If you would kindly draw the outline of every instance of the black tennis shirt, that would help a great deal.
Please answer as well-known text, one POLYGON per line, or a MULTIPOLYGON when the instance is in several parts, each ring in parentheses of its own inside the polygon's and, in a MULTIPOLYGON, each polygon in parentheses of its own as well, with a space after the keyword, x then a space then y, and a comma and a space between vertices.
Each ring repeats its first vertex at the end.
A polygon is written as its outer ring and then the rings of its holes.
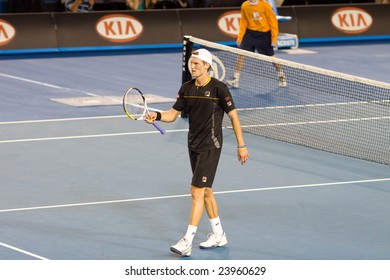
POLYGON ((188 146, 191 151, 198 152, 208 150, 221 148, 223 140, 222 131, 222 121, 225 113, 227 113, 236 108, 235 107, 232 97, 226 85, 222 82, 212 77, 211 80, 206 84, 202 86, 195 86, 195 79, 185 82, 181 87, 178 93, 177 99, 173 107, 176 111, 183 111, 188 115, 189 121, 188 146))

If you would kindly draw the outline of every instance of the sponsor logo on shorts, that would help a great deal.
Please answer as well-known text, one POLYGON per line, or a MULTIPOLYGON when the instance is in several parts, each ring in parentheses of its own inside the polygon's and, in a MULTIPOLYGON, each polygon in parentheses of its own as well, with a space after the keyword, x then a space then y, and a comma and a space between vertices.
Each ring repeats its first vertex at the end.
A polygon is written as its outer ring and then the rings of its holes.
POLYGON ((96 30, 99 35, 105 39, 111 42, 121 43, 126 42, 132 41, 136 39, 141 35, 143 31, 143 27, 142 23, 135 18, 131 16, 120 14, 112 14, 101 17, 96 24, 96 30))
POLYGON ((202 182, 205 183, 207 182, 207 177, 205 176, 202 177, 202 182))
POLYGON ((352 7, 345 7, 337 9, 332 15, 331 20, 332 24, 340 31, 348 34, 353 34, 362 33, 368 30, 371 26, 373 22, 373 19, 369 13, 364 10, 360 8, 352 7))

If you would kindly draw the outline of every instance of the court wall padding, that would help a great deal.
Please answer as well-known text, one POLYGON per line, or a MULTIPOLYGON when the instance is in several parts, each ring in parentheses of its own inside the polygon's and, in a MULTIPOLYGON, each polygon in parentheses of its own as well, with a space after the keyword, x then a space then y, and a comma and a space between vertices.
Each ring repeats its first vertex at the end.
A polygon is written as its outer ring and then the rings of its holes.
MULTIPOLYGON (((84 14, 58 12, 50 13, 0 14, 0 54, 31 52, 55 51, 133 49, 154 48, 176 48, 181 46, 184 35, 190 35, 212 41, 234 45, 238 31, 240 15, 239 7, 232 8, 188 9, 177 9, 134 11, 119 10, 115 11, 98 11, 84 14)), ((341 5, 320 5, 288 6, 279 8, 279 15, 291 16, 292 20, 285 22, 280 22, 280 32, 296 34, 301 42, 345 41, 364 40, 390 40, 390 33, 388 27, 390 23, 390 5, 380 4, 343 4, 341 5)))

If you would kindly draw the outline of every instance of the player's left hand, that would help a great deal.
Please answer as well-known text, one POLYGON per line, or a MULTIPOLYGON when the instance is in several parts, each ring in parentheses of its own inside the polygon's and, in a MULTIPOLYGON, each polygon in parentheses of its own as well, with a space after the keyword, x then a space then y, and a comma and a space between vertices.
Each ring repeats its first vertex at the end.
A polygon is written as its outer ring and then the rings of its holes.
POLYGON ((238 159, 241 164, 242 165, 246 163, 249 158, 249 153, 247 147, 243 148, 239 148, 237 151, 237 155, 238 159))

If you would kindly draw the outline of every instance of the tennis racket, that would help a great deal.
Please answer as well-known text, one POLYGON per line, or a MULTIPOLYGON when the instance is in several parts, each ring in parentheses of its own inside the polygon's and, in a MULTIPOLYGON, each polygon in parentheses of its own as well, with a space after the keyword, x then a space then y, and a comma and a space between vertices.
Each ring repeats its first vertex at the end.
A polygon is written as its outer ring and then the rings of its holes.
MULTIPOLYGON (((144 120, 145 115, 150 113, 149 112, 146 100, 143 94, 139 89, 135 88, 129 88, 126 92, 123 97, 123 108, 126 114, 130 119, 135 120, 144 120)), ((165 134, 166 131, 156 123, 152 121, 152 124, 156 129, 160 131, 161 134, 165 134)))

